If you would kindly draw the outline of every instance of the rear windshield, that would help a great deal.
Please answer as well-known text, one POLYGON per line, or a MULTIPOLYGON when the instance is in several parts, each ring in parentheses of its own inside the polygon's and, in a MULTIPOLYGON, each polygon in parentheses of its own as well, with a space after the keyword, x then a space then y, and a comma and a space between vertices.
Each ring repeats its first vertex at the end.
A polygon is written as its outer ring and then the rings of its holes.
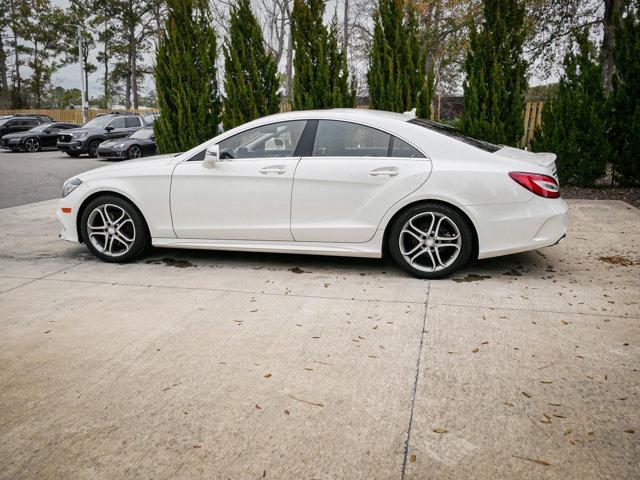
POLYGON ((409 122, 437 132, 455 139, 482 150, 492 153, 500 150, 502 146, 493 144, 485 141, 472 138, 465 135, 458 130, 452 127, 427 120, 416 118, 409 120, 409 122))

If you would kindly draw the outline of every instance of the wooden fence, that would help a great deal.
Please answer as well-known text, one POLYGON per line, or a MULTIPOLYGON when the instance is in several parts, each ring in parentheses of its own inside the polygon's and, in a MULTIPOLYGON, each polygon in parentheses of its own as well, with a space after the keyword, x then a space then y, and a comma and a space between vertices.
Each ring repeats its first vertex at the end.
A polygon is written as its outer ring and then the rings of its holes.
POLYGON ((521 140, 520 145, 521 148, 530 148, 530 142, 533 137, 535 129, 541 122, 541 116, 544 103, 543 101, 531 101, 526 103, 524 114, 524 134, 521 140))
MULTIPOLYGON (((47 115, 57 121, 79 124, 83 124, 82 109, 25 109, 23 110, 0 110, 0 115, 8 115, 18 113, 23 115, 34 114, 42 114, 47 115)), ((121 109, 88 109, 89 119, 95 118, 98 114, 116 112, 131 112, 143 115, 149 113, 158 112, 158 109, 139 109, 135 110, 131 109, 127 110, 121 109)))

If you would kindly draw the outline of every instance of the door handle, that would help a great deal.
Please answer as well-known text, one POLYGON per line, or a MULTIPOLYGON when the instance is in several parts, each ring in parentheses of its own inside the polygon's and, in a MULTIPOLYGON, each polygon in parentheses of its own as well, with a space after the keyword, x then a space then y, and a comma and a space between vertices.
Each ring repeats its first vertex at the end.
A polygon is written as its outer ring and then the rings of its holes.
POLYGON ((284 174, 287 170, 286 166, 282 165, 276 165, 272 166, 264 167, 258 171, 262 174, 268 174, 273 173, 280 174, 284 174))
POLYGON ((397 176, 400 170, 396 167, 382 167, 380 168, 369 171, 369 175, 374 176, 391 176, 389 177, 397 176))

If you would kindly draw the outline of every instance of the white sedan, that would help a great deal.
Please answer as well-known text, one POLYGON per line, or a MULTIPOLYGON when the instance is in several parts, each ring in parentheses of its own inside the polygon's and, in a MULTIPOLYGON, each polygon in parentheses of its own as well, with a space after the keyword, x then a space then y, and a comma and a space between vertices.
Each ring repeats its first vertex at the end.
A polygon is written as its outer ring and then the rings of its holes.
POLYGON ((89 171, 67 181, 57 214, 63 225, 62 239, 84 243, 95 256, 107 262, 126 262, 140 257, 148 246, 201 249, 274 252, 373 257, 389 254, 402 269, 419 278, 443 278, 461 267, 471 258, 487 258, 553 245, 566 235, 567 206, 560 196, 553 154, 528 152, 468 138, 453 129, 409 115, 358 109, 289 112, 259 119, 226 132, 182 154, 126 162, 89 171))

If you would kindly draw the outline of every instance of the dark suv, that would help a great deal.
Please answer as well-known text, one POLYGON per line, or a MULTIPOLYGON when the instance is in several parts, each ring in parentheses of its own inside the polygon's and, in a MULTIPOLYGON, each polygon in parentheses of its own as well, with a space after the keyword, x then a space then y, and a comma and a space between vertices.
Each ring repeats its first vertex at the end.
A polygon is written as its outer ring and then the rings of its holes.
POLYGON ((12 133, 20 132, 29 130, 34 127, 44 122, 35 117, 17 116, 12 116, 0 119, 0 137, 7 134, 12 133))
POLYGON ((99 115, 79 128, 66 131, 58 135, 57 149, 66 152, 69 156, 76 157, 82 154, 87 154, 91 157, 96 157, 98 147, 103 141, 125 137, 146 125, 141 117, 133 114, 114 113, 99 115))

